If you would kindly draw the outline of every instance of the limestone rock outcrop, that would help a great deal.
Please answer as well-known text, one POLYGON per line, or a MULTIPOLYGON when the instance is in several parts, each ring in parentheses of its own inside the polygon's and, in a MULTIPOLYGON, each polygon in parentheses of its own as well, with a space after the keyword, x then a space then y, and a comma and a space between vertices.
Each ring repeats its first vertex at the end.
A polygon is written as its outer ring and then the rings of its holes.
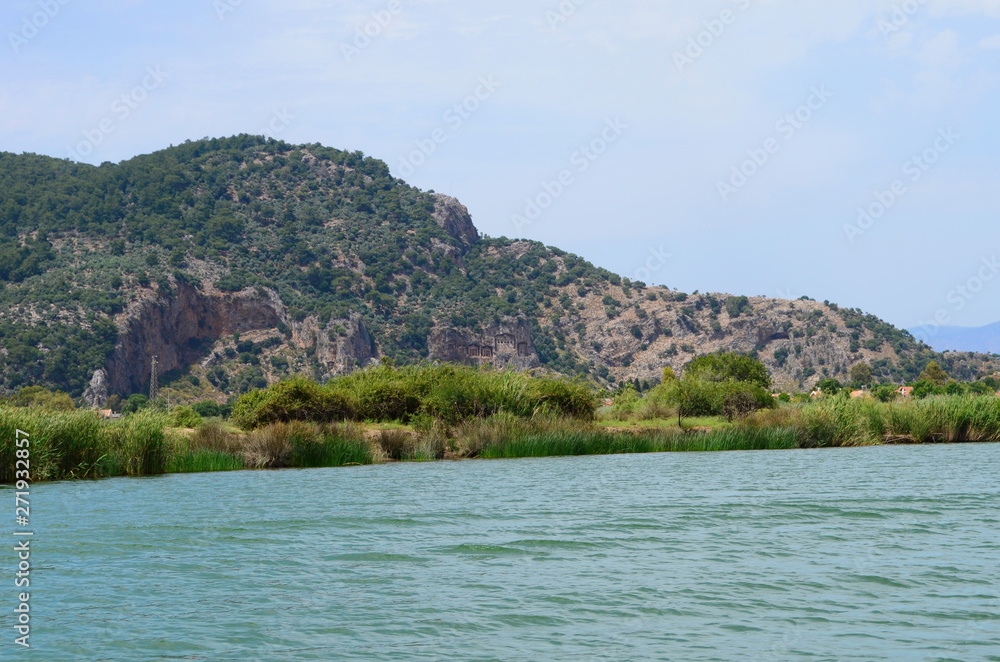
POLYGON ((508 366, 518 370, 524 370, 541 366, 533 341, 529 325, 526 320, 509 319, 488 326, 481 333, 440 327, 432 331, 429 341, 430 358, 444 361, 483 364, 487 363, 497 366, 508 366))
POLYGON ((204 354, 205 348, 221 336, 244 331, 277 327, 285 313, 284 306, 275 294, 269 291, 265 294, 252 290, 228 294, 207 294, 188 284, 178 283, 174 295, 143 299, 134 303, 119 321, 119 336, 115 350, 106 367, 111 390, 120 394, 143 392, 148 384, 152 356, 157 356, 158 371, 162 373, 189 366, 204 354))
POLYGON ((310 315, 301 322, 291 324, 293 346, 302 349, 315 348, 315 360, 324 379, 345 374, 377 362, 380 355, 377 344, 359 315, 355 314, 348 319, 332 320, 326 325, 321 325, 316 317, 310 315))
POLYGON ((110 394, 107 374, 104 369, 98 369, 94 373, 92 378, 82 397, 87 406, 94 408, 103 408, 107 402, 110 394))
POLYGON ((435 209, 432 215, 436 222, 453 237, 461 242, 466 248, 478 240, 479 234, 465 205, 455 198, 442 194, 435 194, 435 209))
MULTIPOLYGON (((145 391, 150 380, 152 356, 157 358, 158 374, 185 368, 199 362, 206 364, 204 357, 217 339, 237 333, 284 328, 292 337, 285 342, 294 349, 307 350, 321 375, 334 376, 368 365, 379 356, 377 345, 358 314, 344 320, 336 320, 321 328, 316 317, 308 317, 298 323, 289 319, 286 307, 276 293, 266 288, 250 289, 235 293, 205 292, 189 284, 177 283, 176 291, 170 295, 144 299, 134 303, 118 321, 119 335, 115 350, 103 372, 106 392, 126 394, 145 391)), ((101 393, 94 387, 95 397, 101 393)), ((206 363, 213 363, 211 355, 206 363)))

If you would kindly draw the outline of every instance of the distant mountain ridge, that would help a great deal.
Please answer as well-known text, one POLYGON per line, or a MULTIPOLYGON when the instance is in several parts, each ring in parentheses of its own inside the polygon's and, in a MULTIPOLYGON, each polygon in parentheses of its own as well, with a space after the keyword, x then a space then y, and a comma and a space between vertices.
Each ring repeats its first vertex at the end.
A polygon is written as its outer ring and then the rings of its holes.
POLYGON ((734 350, 759 357, 774 377, 776 390, 802 390, 828 377, 846 381, 852 365, 866 361, 879 381, 912 382, 930 360, 937 360, 953 378, 967 380, 1000 369, 998 358, 974 354, 938 353, 876 316, 828 302, 681 292, 629 280, 564 251, 533 241, 482 236, 467 208, 454 198, 415 188, 392 176, 383 161, 317 144, 293 145, 253 135, 189 142, 117 164, 88 165, 37 155, 0 153, 0 395, 32 384, 62 389, 79 398, 83 393, 124 395, 148 391, 152 383, 174 401, 227 397, 297 374, 321 380, 381 362, 453 361, 579 376, 605 386, 658 381, 666 365, 678 371, 697 354, 734 350))
POLYGON ((946 326, 938 327, 926 326, 908 330, 917 339, 923 341, 936 351, 972 352, 990 354, 1000 354, 1000 322, 980 327, 968 327, 946 326))

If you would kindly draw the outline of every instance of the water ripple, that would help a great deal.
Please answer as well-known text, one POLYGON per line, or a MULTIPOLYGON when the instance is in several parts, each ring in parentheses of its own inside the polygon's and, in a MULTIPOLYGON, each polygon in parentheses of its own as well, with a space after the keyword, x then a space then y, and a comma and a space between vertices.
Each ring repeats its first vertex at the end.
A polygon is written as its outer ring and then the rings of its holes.
POLYGON ((39 485, 33 489, 32 512, 38 533, 33 588, 35 659, 14 652, 3 659, 87 660, 441 660, 512 661, 608 660, 761 661, 1000 660, 1000 517, 1000 445, 964 445, 752 453, 684 454, 394 465, 310 471, 246 472, 39 485))

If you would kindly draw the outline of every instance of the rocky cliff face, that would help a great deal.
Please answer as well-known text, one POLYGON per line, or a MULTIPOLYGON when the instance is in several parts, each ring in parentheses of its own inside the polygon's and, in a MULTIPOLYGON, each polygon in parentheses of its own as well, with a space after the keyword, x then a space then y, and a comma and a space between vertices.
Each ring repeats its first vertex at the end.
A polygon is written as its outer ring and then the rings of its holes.
POLYGON ((434 329, 429 339, 430 358, 444 361, 479 364, 490 364, 500 367, 508 366, 518 370, 525 370, 541 366, 532 338, 529 325, 526 320, 507 319, 499 323, 491 325, 478 334, 470 331, 445 328, 434 329))
POLYGON ((321 325, 316 317, 311 316, 299 323, 292 323, 292 336, 291 345, 296 348, 310 351, 321 378, 325 380, 335 376, 346 374, 356 369, 363 368, 377 361, 380 355, 375 341, 359 315, 355 315, 348 319, 332 321, 326 325, 321 325))
POLYGON ((436 222, 453 237, 461 242, 465 247, 469 247, 478 239, 479 235, 468 210, 462 203, 455 198, 438 193, 435 197, 435 209, 432 215, 436 222))
MULTIPOLYGON (((679 375, 685 364, 697 355, 719 351, 731 351, 758 356, 772 373, 776 389, 795 391, 811 388, 817 382, 828 377, 844 380, 852 366, 863 361, 872 366, 876 378, 901 383, 900 362, 910 358, 898 351, 899 331, 857 311, 844 311, 834 305, 808 300, 785 300, 751 296, 742 312, 731 315, 723 304, 731 298, 724 294, 684 295, 661 288, 629 289, 616 287, 608 295, 618 303, 610 307, 595 297, 586 299, 575 311, 547 328, 567 337, 567 342, 575 346, 581 358, 618 380, 659 380, 664 366, 671 366, 679 375)), ((956 379, 974 380, 979 373, 998 362, 984 362, 982 355, 945 354, 949 372, 956 379)), ((914 361, 920 369, 927 360, 914 357, 914 361)))
POLYGON ((156 356, 159 374, 186 367, 197 361, 217 338, 237 332, 277 327, 283 316, 283 306, 273 293, 263 296, 255 290, 231 294, 206 294, 191 285, 178 283, 174 295, 142 299, 134 303, 118 321, 119 337, 115 351, 106 368, 111 391, 121 394, 145 391, 150 377, 152 357, 156 356))
POLYGON ((377 345, 358 315, 321 326, 315 317, 308 317, 300 322, 289 320, 285 306, 276 293, 267 289, 250 289, 236 293, 206 292, 186 283, 177 283, 173 294, 142 299, 136 302, 118 319, 119 337, 115 351, 104 370, 96 372, 91 387, 95 398, 108 392, 124 395, 147 390, 151 374, 151 359, 156 356, 158 375, 199 363, 206 368, 219 363, 223 355, 212 348, 222 338, 252 331, 271 330, 285 338, 283 345, 293 353, 306 354, 318 373, 324 376, 342 374, 367 365, 379 356, 377 345))
MULTIPOLYGON (((554 344, 601 378, 619 382, 626 380, 657 381, 666 365, 678 372, 696 355, 717 351, 732 351, 759 356, 774 377, 776 390, 799 391, 826 377, 842 379, 854 364, 864 361, 871 365, 877 378, 897 382, 900 356, 884 329, 856 312, 809 300, 791 301, 751 297, 737 314, 723 304, 731 297, 719 294, 685 295, 662 288, 615 286, 582 296, 543 320, 508 317, 474 331, 437 324, 428 337, 428 359, 523 370, 544 367, 532 329, 535 325, 550 346, 554 344)), ((322 324, 315 315, 291 321, 282 300, 272 291, 252 289, 230 294, 202 290, 179 282, 173 295, 141 299, 119 319, 120 335, 116 350, 105 369, 96 372, 85 397, 89 404, 101 404, 110 393, 146 392, 150 375, 150 358, 157 355, 160 374, 199 365, 202 376, 227 365, 230 376, 246 367, 232 334, 267 342, 268 349, 261 364, 268 382, 299 372, 324 380, 372 365, 382 356, 379 344, 358 313, 322 324)), ((951 354, 946 365, 953 377, 972 380, 983 367, 982 357, 951 354)))

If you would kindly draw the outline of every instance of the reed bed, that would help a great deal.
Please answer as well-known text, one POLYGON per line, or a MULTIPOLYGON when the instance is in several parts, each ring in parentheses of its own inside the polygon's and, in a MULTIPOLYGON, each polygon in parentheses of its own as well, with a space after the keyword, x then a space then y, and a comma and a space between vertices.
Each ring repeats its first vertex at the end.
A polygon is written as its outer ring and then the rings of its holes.
POLYGON ((727 428, 701 434, 672 435, 666 438, 667 446, 664 450, 668 452, 709 452, 775 450, 787 450, 799 447, 796 431, 790 428, 776 427, 772 428, 727 428))
POLYGON ((793 406, 761 412, 743 424, 741 428, 760 428, 783 427, 795 430, 798 445, 803 448, 871 445, 886 443, 948 443, 1000 441, 1000 398, 993 396, 937 396, 919 400, 882 403, 878 401, 836 398, 824 402, 793 406))
POLYGON ((433 417, 418 419, 414 428, 368 431, 353 423, 322 423, 295 420, 265 424, 246 433, 209 422, 192 431, 170 430, 171 415, 146 411, 115 421, 102 421, 91 411, 56 412, 25 408, 0 407, 0 483, 14 482, 17 429, 29 434, 31 479, 37 481, 190 472, 291 467, 330 467, 392 461, 431 461, 447 457, 487 459, 636 453, 757 450, 855 446, 893 443, 1000 442, 1000 397, 942 396, 920 400, 885 403, 841 398, 762 411, 738 424, 687 434, 675 428, 604 429, 582 418, 542 414, 526 417, 505 413, 466 419, 453 426, 433 417))
POLYGON ((170 421, 161 414, 145 412, 112 422, 101 421, 92 411, 68 411, 56 412, 27 408, 0 408, 0 451, 5 459, 0 464, 0 483, 13 483, 15 468, 15 441, 18 429, 27 434, 31 479, 37 481, 164 473, 166 469, 168 452, 165 431, 170 421))
POLYGON ((501 419, 470 422, 457 432, 456 445, 460 456, 490 459, 528 457, 657 453, 662 452, 758 450, 795 448, 797 444, 796 431, 786 428, 729 428, 703 433, 686 434, 679 431, 648 429, 638 429, 634 431, 610 430, 592 426, 583 426, 577 421, 565 420, 522 421, 501 419))
POLYGON ((442 459, 446 456, 448 439, 445 431, 437 426, 419 433, 406 430, 382 430, 374 440, 381 457, 385 460, 404 461, 429 461, 442 459))
POLYGON ((166 473, 195 473, 233 471, 245 469, 245 464, 240 457, 229 453, 200 449, 191 451, 184 451, 171 455, 167 464, 166 473))
POLYGON ((186 467, 188 471, 211 470, 210 466, 220 466, 225 470, 241 469, 298 468, 332 467, 359 464, 370 464, 376 460, 372 445, 366 440, 362 429, 352 424, 321 424, 295 421, 286 423, 275 423, 248 433, 231 432, 216 423, 204 424, 175 449, 179 465, 186 467))
POLYGON ((191 435, 167 434, 172 418, 164 413, 142 412, 114 421, 102 421, 91 411, 54 412, 25 408, 0 408, 0 451, 5 459, 0 464, 0 483, 14 483, 16 467, 15 444, 18 429, 28 434, 30 476, 33 481, 45 481, 229 470, 285 467, 329 467, 373 463, 377 455, 359 427, 349 424, 322 425, 302 422, 271 425, 249 434, 230 432, 216 424, 203 425, 191 435))

